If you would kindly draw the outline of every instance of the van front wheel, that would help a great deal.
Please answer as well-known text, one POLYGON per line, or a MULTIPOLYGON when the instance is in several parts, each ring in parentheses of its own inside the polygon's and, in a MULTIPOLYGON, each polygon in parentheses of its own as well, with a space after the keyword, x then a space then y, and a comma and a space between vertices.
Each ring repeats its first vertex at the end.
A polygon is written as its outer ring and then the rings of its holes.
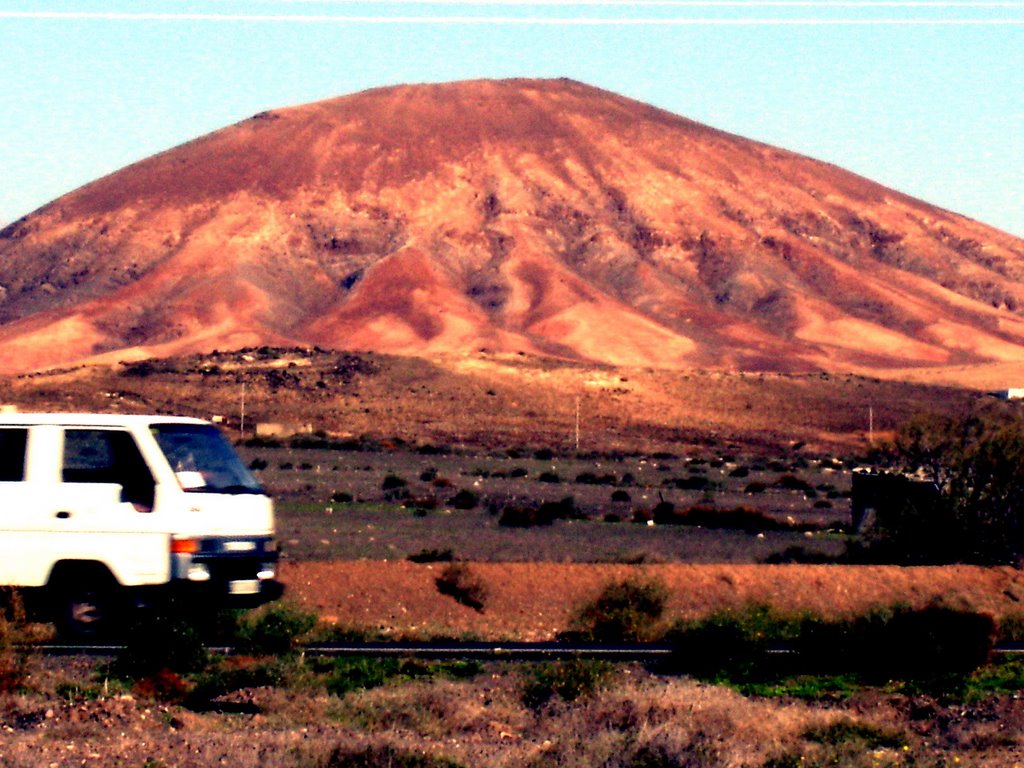
POLYGON ((60 637, 71 642, 82 643, 94 643, 112 636, 117 623, 119 602, 116 585, 112 584, 110 579, 91 574, 87 575, 82 574, 60 579, 54 592, 55 619, 60 637))

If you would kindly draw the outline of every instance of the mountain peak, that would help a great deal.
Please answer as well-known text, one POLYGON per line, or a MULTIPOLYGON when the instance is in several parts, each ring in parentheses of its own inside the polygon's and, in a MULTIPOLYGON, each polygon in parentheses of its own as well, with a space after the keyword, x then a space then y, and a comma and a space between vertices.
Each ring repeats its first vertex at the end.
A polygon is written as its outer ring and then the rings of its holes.
POLYGON ((821 162, 707 127, 640 102, 569 80, 482 81, 395 86, 263 113, 135 164, 60 198, 0 233, 0 364, 17 371, 87 360, 119 360, 267 343, 421 354, 491 350, 560 356, 618 365, 793 370, 858 370, 1019 360, 1024 350, 1024 242, 821 162))

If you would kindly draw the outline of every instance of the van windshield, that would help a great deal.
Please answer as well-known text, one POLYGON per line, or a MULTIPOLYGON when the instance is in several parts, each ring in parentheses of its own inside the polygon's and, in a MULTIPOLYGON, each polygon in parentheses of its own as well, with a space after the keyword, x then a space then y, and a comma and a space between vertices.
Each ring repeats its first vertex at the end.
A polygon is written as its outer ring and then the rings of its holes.
POLYGON ((199 493, 262 494, 263 489, 239 458, 237 454, 219 430, 212 425, 188 424, 153 424, 150 429, 185 491, 199 493))

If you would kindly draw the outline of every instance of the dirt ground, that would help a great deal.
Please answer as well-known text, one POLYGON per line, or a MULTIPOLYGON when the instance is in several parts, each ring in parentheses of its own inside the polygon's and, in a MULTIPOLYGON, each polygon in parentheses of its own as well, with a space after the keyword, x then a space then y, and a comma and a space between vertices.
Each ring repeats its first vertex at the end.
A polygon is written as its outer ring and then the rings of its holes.
MULTIPOLYGON (((530 665, 494 664, 468 680, 431 679, 384 686, 337 697, 293 679, 291 685, 246 687, 225 695, 215 711, 197 711, 152 694, 157 689, 107 678, 96 658, 31 656, 23 683, 0 694, 0 766, 15 768, 68 768, 80 766, 140 768, 330 768, 334 766, 441 765, 506 768, 660 765, 735 766, 843 765, 847 768, 1006 768, 1024 763, 1024 699, 1009 695, 969 705, 868 689, 845 701, 808 703, 786 699, 749 697, 687 678, 652 674, 637 666, 616 666, 613 678, 597 694, 531 711, 521 700, 530 665), (375 750, 375 759, 344 760, 336 750, 356 755, 375 750), (663 763, 638 762, 663 755, 663 763), (823 743, 822 733, 840 734, 823 743)), ((1019 613, 1024 591, 1024 573, 1009 568, 951 567, 934 568, 762 565, 462 563, 483 592, 483 608, 479 612, 439 593, 435 580, 447 564, 365 560, 356 562, 283 562, 288 600, 340 625, 394 636, 545 640, 566 627, 574 609, 611 582, 632 577, 661 580, 671 591, 668 620, 759 600, 788 611, 811 610, 828 615, 856 613, 877 605, 938 603, 987 611, 1002 619, 1019 613)))
POLYGON ((479 563, 465 564, 469 573, 484 589, 483 610, 476 611, 438 592, 436 580, 446 567, 445 563, 417 564, 406 561, 365 561, 341 562, 285 562, 281 572, 288 600, 342 626, 377 631, 390 636, 469 636, 493 640, 541 641, 551 639, 566 627, 575 609, 598 594, 605 585, 632 577, 662 581, 671 591, 667 619, 700 616, 716 609, 766 603, 786 612, 812 611, 827 616, 853 615, 877 607, 905 604, 914 608, 933 604, 989 612, 998 619, 1024 613, 1024 572, 1011 568, 989 568, 969 566, 927 567, 804 565, 763 565, 479 563))

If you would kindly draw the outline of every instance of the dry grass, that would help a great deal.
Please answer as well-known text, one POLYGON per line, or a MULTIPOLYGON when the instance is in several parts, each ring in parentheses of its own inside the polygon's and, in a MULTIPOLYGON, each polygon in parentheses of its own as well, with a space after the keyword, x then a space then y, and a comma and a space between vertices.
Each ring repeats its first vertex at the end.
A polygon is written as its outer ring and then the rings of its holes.
MULTIPOLYGON (((638 666, 617 666, 603 686, 570 701, 556 696, 543 704, 531 706, 523 695, 536 672, 535 665, 489 664, 471 679, 420 679, 332 696, 298 677, 287 687, 260 687, 238 690, 219 699, 225 705, 244 705, 244 714, 201 713, 147 698, 139 687, 132 693, 95 675, 95 662, 36 658, 26 684, 19 692, 0 694, 0 763, 11 768, 36 768, 40 765, 111 765, 198 768, 228 764, 240 768, 274 765, 284 768, 330 768, 333 752, 427 756, 468 768, 644 768, 675 766, 702 768, 773 768, 838 765, 848 768, 949 768, 956 764, 981 768, 1008 768, 1024 755, 1024 703, 1011 696, 973 704, 942 705, 931 699, 867 690, 848 700, 821 704, 751 697, 686 678, 656 675, 638 666)), ((365 768, 430 763, 358 762, 365 768)))
POLYGON ((748 699, 727 690, 682 679, 653 678, 635 669, 622 672, 608 689, 572 703, 556 700, 540 711, 526 710, 521 699, 522 673, 501 672, 486 679, 463 683, 434 683, 379 689, 344 700, 337 713, 344 721, 374 733, 415 733, 432 740, 450 757, 466 765, 559 767, 626 766, 638 753, 660 754, 673 761, 663 765, 700 765, 761 766, 769 758, 791 747, 805 731, 834 721, 837 715, 802 704, 748 699))

